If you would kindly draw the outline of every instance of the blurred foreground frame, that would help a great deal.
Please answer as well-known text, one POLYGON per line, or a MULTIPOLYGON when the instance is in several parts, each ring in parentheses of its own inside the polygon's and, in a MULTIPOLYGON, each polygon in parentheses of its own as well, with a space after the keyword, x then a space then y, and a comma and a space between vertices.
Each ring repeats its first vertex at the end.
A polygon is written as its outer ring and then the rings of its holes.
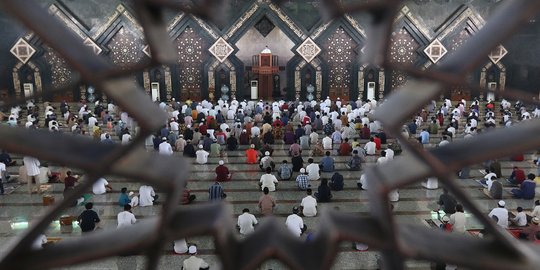
MULTIPOLYGON (((362 61, 403 71, 415 78, 392 94, 372 117, 382 122, 386 130, 413 154, 382 165, 365 169, 371 189, 369 194, 371 217, 364 217, 332 211, 322 211, 319 228, 312 242, 306 243, 294 237, 274 218, 265 219, 253 234, 241 241, 236 237, 230 210, 226 204, 209 204, 186 208, 178 205, 188 170, 187 162, 179 157, 167 157, 141 151, 135 146, 156 130, 168 118, 139 87, 128 78, 129 74, 151 66, 168 63, 174 58, 175 50, 167 35, 167 27, 162 14, 165 8, 192 14, 204 20, 216 20, 217 14, 228 1, 211 0, 189 1, 161 0, 134 0, 136 12, 152 54, 150 63, 119 69, 95 54, 74 34, 33 0, 7 0, 0 3, 4 12, 16 18, 62 56, 80 75, 81 82, 94 86, 112 99, 136 120, 142 131, 130 145, 105 148, 89 139, 18 128, 0 127, 0 148, 81 169, 86 172, 85 181, 64 201, 57 202, 42 218, 14 240, 0 261, 0 269, 49 269, 116 256, 143 255, 147 257, 145 269, 157 269, 163 247, 176 239, 204 235, 213 235, 217 253, 225 270, 254 269, 269 258, 277 258, 293 269, 331 269, 341 240, 365 243, 382 254, 381 269, 404 269, 406 260, 414 259, 448 263, 474 269, 537 269, 540 264, 540 246, 516 240, 484 215, 452 177, 457 169, 489 159, 507 156, 540 147, 540 122, 536 120, 521 123, 510 128, 482 134, 471 140, 463 140, 429 151, 417 148, 399 134, 402 124, 430 101, 439 97, 447 86, 459 83, 467 85, 465 74, 475 68, 492 50, 540 11, 540 1, 524 0, 505 1, 482 29, 458 50, 432 69, 426 70, 395 66, 387 60, 392 22, 403 2, 397 0, 361 1, 345 5, 338 0, 322 0, 321 13, 326 20, 338 18, 348 13, 365 12, 372 14, 373 20, 368 30, 367 54, 362 61), (40 250, 31 250, 32 241, 76 198, 97 179, 104 175, 117 175, 153 185, 166 193, 162 214, 121 230, 100 231, 77 239, 63 241, 40 250), (446 233, 418 225, 398 224, 391 213, 388 193, 395 188, 421 181, 429 176, 436 176, 485 226, 491 237, 482 239, 464 235, 446 233)), ((507 90, 497 95, 539 104, 533 96, 518 90, 507 90)), ((279 5, 285 1, 259 0, 279 5)), ((58 92, 64 89, 50 89, 58 92)))

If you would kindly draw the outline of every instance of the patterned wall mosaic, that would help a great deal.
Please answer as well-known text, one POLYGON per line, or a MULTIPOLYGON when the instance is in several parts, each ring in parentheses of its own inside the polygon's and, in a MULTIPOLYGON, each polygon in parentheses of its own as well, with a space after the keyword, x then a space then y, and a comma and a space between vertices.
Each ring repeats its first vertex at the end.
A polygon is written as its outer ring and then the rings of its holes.
POLYGON ((206 53, 207 46, 202 37, 190 27, 187 27, 183 33, 176 38, 175 42, 178 52, 178 56, 177 63, 179 64, 178 69, 179 78, 181 86, 181 89, 196 89, 200 90, 201 88, 203 64, 206 59, 208 54, 206 53))
POLYGON ((110 57, 112 61, 115 65, 121 66, 126 66, 132 64, 138 63, 142 58, 144 54, 142 50, 143 48, 143 40, 135 35, 130 31, 126 30, 122 27, 114 37, 110 41, 108 44, 108 48, 111 50, 110 57))
MULTIPOLYGON (((404 64, 409 65, 413 65, 419 55, 416 51, 420 46, 413 37, 406 29, 403 28, 396 32, 393 32, 391 38, 390 53, 390 61, 394 63, 404 64)), ((392 89, 395 89, 407 82, 407 76, 402 72, 397 71, 393 71, 391 77, 391 85, 392 89)))
POLYGON ((329 67, 329 85, 330 89, 334 88, 341 89, 349 89, 351 86, 351 82, 352 64, 355 59, 355 54, 354 49, 356 45, 351 37, 346 33, 342 27, 338 27, 333 34, 328 37, 323 47, 324 52, 323 56, 329 67))
POLYGON ((45 51, 45 58, 50 65, 51 71, 51 83, 54 88, 58 88, 63 87, 68 85, 72 77, 73 72, 64 59, 57 53, 52 49, 46 46, 45 51))
POLYGON ((453 38, 452 39, 450 43, 451 44, 450 49, 451 53, 455 51, 465 43, 471 36, 471 34, 465 29, 463 29, 460 33, 453 38))

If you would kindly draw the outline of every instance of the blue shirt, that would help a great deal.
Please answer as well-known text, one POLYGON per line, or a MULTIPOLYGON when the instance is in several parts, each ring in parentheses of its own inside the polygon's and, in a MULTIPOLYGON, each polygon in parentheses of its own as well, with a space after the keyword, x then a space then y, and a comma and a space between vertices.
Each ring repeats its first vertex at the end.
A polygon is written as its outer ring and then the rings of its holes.
POLYGON ((420 134, 421 139, 421 143, 424 144, 429 144, 429 132, 425 131, 422 131, 420 134))
POLYGON ((322 169, 324 172, 333 172, 334 170, 334 160, 329 156, 324 156, 321 161, 322 169))
POLYGON ((301 174, 297 176, 296 181, 299 188, 299 189, 306 190, 309 186, 309 180, 307 175, 305 174, 301 174))
POLYGON ((218 183, 216 183, 210 187, 209 190, 209 200, 212 201, 218 201, 222 200, 223 196, 223 190, 222 186, 218 183))
POLYGON ((123 207, 124 206, 130 203, 131 201, 129 197, 128 198, 128 194, 124 193, 121 193, 119 199, 118 204, 119 202, 119 205, 123 207))

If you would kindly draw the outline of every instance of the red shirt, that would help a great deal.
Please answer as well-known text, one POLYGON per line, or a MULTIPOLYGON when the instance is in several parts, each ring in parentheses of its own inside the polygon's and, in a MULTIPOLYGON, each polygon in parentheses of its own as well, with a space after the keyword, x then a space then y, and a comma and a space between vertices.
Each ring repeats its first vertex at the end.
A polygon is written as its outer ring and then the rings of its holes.
POLYGON ((361 130, 361 139, 369 139, 370 137, 370 129, 367 127, 363 127, 361 130))
POLYGON ((352 150, 352 148, 350 144, 345 142, 342 142, 339 148, 339 154, 343 156, 347 156, 351 154, 352 150))
POLYGON ((199 126, 199 131, 202 135, 206 135, 207 133, 207 126, 203 124, 199 126))
POLYGON ((515 179, 518 184, 521 184, 526 178, 524 171, 520 169, 518 169, 514 171, 515 173, 515 179))
POLYGON ((228 175, 229 175, 229 171, 227 167, 223 165, 219 165, 215 170, 217 176, 216 177, 216 181, 220 182, 227 181, 229 180, 228 175))
POLYGON ((381 149, 381 139, 377 137, 374 137, 374 141, 376 145, 376 149, 379 150, 381 149))
POLYGON ((258 152, 254 149, 248 149, 247 151, 246 149, 246 154, 247 160, 245 161, 249 164, 256 164, 257 162, 257 158, 258 152))

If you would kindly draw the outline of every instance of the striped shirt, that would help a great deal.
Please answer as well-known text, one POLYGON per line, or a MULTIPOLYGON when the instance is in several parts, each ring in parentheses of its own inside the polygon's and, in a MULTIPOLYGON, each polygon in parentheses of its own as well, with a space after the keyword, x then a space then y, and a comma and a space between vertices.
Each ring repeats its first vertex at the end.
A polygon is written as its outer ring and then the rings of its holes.
POLYGON ((212 201, 218 201, 222 199, 223 191, 223 190, 222 186, 218 183, 217 182, 209 188, 209 200, 212 201))
POLYGON ((301 174, 297 176, 296 181, 299 188, 299 189, 306 190, 309 186, 309 181, 308 176, 304 174, 301 174))

